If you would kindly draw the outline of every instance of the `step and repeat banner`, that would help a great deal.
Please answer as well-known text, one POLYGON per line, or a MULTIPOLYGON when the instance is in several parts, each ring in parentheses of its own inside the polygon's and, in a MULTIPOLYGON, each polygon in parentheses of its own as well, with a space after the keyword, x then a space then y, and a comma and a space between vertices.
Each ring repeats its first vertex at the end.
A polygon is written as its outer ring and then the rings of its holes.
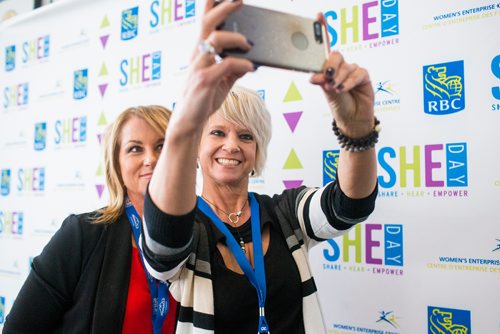
MULTIPOLYGON (((322 11, 327 19, 331 48, 342 52, 347 60, 368 68, 376 95, 376 113, 383 127, 377 148, 379 196, 375 213, 345 236, 319 244, 310 254, 329 334, 360 333, 461 333, 500 334, 500 150, 500 2, 496 0, 427 1, 419 2, 388 0, 278 0, 274 1, 254 0, 246 3, 311 17, 322 11)), ((202 0, 68 1, 59 2, 5 22, 0 27, 0 164, 1 182, 0 205, 0 329, 29 270, 33 257, 37 256, 68 214, 90 211, 105 205, 108 198, 101 156, 101 139, 107 125, 129 105, 160 104, 172 109, 181 94, 203 7, 202 0)), ((268 105, 273 118, 273 134, 265 175, 251 180, 251 190, 270 194, 301 185, 321 186, 335 178, 339 147, 331 130, 331 117, 319 87, 308 84, 309 74, 262 67, 238 83, 257 90, 268 105)))

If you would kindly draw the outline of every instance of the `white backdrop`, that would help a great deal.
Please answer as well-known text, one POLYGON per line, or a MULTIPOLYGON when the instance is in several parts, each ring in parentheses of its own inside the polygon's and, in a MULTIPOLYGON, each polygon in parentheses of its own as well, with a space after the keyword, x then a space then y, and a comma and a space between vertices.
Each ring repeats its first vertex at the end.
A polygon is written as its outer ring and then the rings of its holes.
MULTIPOLYGON (((246 2, 311 17, 320 11, 325 14, 333 48, 342 51, 349 62, 356 62, 369 69, 376 93, 376 112, 383 129, 378 147, 380 193, 375 214, 345 237, 326 242, 313 250, 311 257, 329 333, 500 333, 499 285, 500 263, 500 159, 498 155, 500 111, 500 2, 480 0, 404 2, 395 0, 354 1, 282 0, 272 2, 255 0, 246 2)), ((201 0, 70 1, 66 0, 10 20, 0 26, 0 84, 2 105, 0 115, 0 329, 30 268, 31 259, 38 254, 68 214, 93 210, 105 204, 108 197, 101 165, 100 138, 106 126, 127 106, 153 103, 173 107, 181 92, 202 6, 201 0)), ((319 89, 310 85, 306 74, 262 67, 239 82, 261 92, 273 116, 273 135, 265 175, 251 182, 252 190, 271 194, 298 185, 320 186, 334 177, 339 147, 330 129, 331 118, 319 89)))

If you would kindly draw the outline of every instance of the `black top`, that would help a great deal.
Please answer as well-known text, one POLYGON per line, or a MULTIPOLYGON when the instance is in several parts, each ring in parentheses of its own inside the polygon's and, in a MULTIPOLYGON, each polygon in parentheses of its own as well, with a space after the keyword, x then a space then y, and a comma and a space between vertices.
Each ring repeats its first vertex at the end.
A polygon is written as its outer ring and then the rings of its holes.
POLYGON ((34 258, 31 271, 19 293, 6 319, 3 330, 3 334, 32 333, 58 333, 71 334, 83 333, 104 334, 121 333, 125 311, 130 277, 131 259, 131 229, 126 215, 122 215, 116 222, 107 224, 92 224, 92 217, 96 217, 96 212, 69 216, 45 247, 40 255, 34 258))
MULTIPOLYGON (((280 235, 279 228, 268 222, 264 226, 270 226, 270 238, 269 247, 264 257, 264 263, 266 274, 266 285, 267 293, 265 313, 272 334, 289 333, 295 333, 300 334, 305 333, 302 315, 302 295, 299 271, 285 242, 284 237, 280 235)), ((222 256, 216 248, 212 266, 214 278, 213 282, 215 315, 215 333, 220 334, 256 334, 258 326, 258 299, 255 289, 246 276, 232 271, 225 266, 222 256), (248 310, 248 312, 234 312, 235 309, 248 310)), ((227 224, 226 225, 238 242, 240 234, 246 242, 251 241, 251 225, 250 220, 239 228, 239 235, 234 228, 227 224)), ((218 241, 225 243, 225 237, 218 234, 218 241)))

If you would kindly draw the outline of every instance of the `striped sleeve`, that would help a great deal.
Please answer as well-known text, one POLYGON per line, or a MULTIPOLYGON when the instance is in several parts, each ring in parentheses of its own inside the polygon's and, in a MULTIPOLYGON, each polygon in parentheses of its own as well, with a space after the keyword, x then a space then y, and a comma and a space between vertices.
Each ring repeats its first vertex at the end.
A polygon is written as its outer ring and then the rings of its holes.
POLYGON ((374 190, 368 197, 361 199, 351 199, 344 194, 336 182, 333 182, 320 189, 308 190, 299 198, 297 205, 297 213, 299 221, 306 232, 308 237, 314 240, 319 241, 330 239, 343 234, 355 225, 366 220, 373 211, 377 194, 377 186, 374 190))
POLYGON ((145 265, 150 274, 156 278, 162 280, 166 280, 172 278, 180 269, 184 264, 190 254, 193 240, 193 228, 195 213, 195 208, 186 215, 178 216, 170 215, 161 211, 153 202, 148 192, 146 192, 144 206, 143 231, 140 242, 140 246, 142 250, 145 261, 145 265))

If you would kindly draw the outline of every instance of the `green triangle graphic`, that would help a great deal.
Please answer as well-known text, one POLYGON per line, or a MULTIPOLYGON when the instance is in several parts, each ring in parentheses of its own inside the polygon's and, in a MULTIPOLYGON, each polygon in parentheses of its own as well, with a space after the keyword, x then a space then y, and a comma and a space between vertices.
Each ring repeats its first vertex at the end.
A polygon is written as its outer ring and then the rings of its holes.
POLYGON ((108 74, 108 70, 105 63, 103 63, 99 72, 98 76, 107 76, 108 74))
POLYGON ((292 149, 283 167, 283 169, 302 169, 303 167, 299 159, 298 158, 296 153, 294 149, 292 149))
POLYGON ((100 116, 98 121, 98 125, 107 125, 107 123, 108 123, 106 118, 104 114, 104 112, 102 112, 100 116))
POLYGON ((109 26, 110 25, 107 15, 105 15, 101 23, 100 28, 104 28, 109 26))
POLYGON ((293 80, 289 87, 285 97, 283 101, 284 102, 299 101, 303 99, 296 86, 293 80))
POLYGON ((103 172, 102 163, 99 163, 99 165, 96 172, 96 176, 103 176, 104 174, 103 172))

